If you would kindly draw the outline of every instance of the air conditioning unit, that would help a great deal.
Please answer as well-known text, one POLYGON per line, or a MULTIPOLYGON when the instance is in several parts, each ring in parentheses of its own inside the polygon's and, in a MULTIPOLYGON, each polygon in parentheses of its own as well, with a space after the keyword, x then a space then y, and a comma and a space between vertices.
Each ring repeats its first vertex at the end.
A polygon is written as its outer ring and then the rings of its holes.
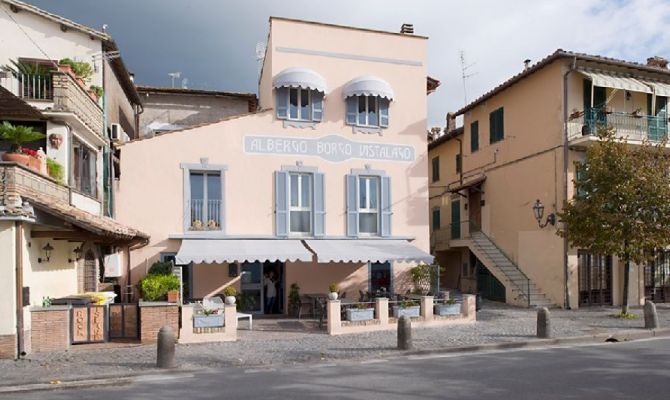
POLYGON ((121 277, 123 269, 123 257, 121 253, 115 253, 104 256, 104 276, 108 278, 117 277, 121 277))
POLYGON ((119 123, 112 123, 110 127, 111 128, 111 132, 110 136, 112 141, 115 142, 123 143, 125 139, 126 135, 119 123))

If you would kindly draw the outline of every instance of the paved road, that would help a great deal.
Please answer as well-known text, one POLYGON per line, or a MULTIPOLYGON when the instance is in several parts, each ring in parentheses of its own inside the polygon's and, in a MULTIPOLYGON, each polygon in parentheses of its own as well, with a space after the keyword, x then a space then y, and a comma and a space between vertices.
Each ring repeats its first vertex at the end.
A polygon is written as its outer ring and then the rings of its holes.
POLYGON ((667 382, 670 377, 670 339, 649 340, 568 348, 554 348, 457 355, 412 356, 396 359, 278 367, 274 369, 245 370, 240 368, 229 368, 218 370, 207 370, 200 373, 147 378, 125 386, 24 393, 0 398, 43 399, 84 399, 109 400, 158 399, 165 400, 238 398, 243 399, 318 399, 324 398, 389 400, 418 398, 425 399, 584 399, 669 399, 667 382))

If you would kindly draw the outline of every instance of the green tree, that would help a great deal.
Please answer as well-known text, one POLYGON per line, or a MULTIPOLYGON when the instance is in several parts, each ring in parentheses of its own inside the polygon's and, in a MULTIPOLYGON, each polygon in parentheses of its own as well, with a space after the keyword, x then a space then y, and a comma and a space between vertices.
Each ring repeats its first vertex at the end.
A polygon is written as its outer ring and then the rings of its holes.
POLYGON ((565 204, 558 216, 563 225, 558 231, 559 236, 566 237, 570 245, 598 255, 615 255, 625 262, 622 313, 627 316, 629 309, 628 299, 629 295, 631 262, 641 265, 651 260, 655 251, 670 246, 670 157, 665 148, 665 142, 654 145, 646 142, 638 146, 629 145, 625 140, 615 138, 613 128, 606 128, 597 132, 600 140, 587 149, 585 162, 577 165, 579 172, 574 181, 577 195, 565 204))

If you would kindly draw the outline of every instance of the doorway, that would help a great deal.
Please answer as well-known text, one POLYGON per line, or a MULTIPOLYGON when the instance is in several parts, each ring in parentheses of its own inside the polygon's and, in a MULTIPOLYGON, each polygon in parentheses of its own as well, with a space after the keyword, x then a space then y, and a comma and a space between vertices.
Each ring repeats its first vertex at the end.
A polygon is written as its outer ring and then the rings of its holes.
POLYGON ((659 251, 654 260, 646 264, 644 270, 645 292, 645 298, 655 302, 666 302, 670 301, 670 252, 666 251, 659 251))
POLYGON ((241 292, 239 305, 240 311, 259 315, 284 314, 285 274, 285 264, 282 262, 267 262, 254 262, 250 263, 246 262, 241 264, 241 292), (274 301, 270 300, 274 296, 274 301))
POLYGON ((578 251, 578 258, 579 297, 579 306, 603 306, 612 305, 612 256, 596 256, 583 251, 578 251))

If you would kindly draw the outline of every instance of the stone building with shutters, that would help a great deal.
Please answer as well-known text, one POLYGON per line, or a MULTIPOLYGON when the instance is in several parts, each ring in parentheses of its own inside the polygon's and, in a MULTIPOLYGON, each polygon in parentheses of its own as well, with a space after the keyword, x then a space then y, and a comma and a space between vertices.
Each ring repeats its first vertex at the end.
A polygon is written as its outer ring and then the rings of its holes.
POLYGON ((255 313, 288 313, 287 301, 291 285, 298 284, 301 294, 327 293, 329 284, 335 283, 346 297, 357 301, 362 293, 388 292, 403 293, 413 288, 408 270, 416 265, 434 261, 429 251, 426 115, 426 97, 440 82, 426 76, 426 37, 281 18, 270 18, 270 30, 260 78, 258 110, 211 123, 173 131, 123 144, 120 148, 121 175, 116 192, 116 214, 121 222, 131 223, 151 235, 149 246, 131 252, 131 281, 137 282, 156 260, 172 260, 181 267, 187 301, 219 295, 229 285, 241 292, 239 310, 255 313), (276 293, 276 303, 267 302, 276 293))

